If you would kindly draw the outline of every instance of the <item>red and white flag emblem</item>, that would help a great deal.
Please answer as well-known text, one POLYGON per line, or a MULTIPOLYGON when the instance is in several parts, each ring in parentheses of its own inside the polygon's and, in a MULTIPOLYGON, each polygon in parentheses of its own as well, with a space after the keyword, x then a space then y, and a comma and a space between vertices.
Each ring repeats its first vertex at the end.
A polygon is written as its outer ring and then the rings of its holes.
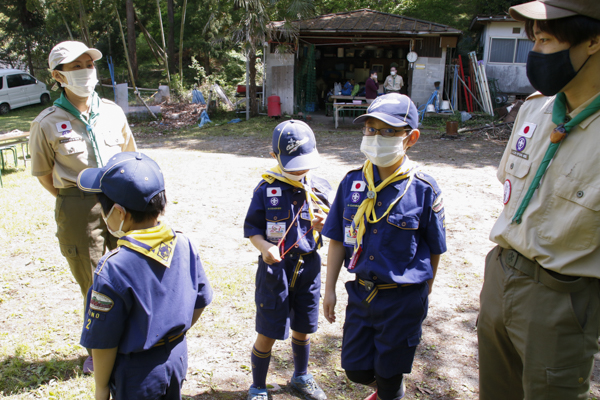
POLYGON ((351 189, 351 191, 359 192, 363 192, 364 191, 366 187, 366 183, 363 181, 353 181, 351 189))
POLYGON ((270 187, 272 188, 267 188, 267 197, 270 197, 281 196, 281 188, 279 187, 270 187))
POLYGON ((519 131, 519 135, 524 137, 527 138, 531 138, 537 126, 535 123, 526 122, 520 127, 519 131))
POLYGON ((69 121, 62 121, 64 122, 60 122, 56 123, 56 125, 58 132, 63 132, 69 130, 73 130, 69 121))

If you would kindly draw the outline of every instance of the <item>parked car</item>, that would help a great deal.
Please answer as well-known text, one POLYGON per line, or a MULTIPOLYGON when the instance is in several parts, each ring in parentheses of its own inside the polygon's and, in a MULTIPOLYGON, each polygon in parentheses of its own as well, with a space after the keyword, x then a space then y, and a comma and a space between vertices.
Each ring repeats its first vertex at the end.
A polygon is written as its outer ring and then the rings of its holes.
POLYGON ((0 69, 0 115, 8 113, 12 109, 32 104, 40 103, 45 104, 50 101, 50 94, 46 87, 46 85, 24 71, 15 69, 0 69))

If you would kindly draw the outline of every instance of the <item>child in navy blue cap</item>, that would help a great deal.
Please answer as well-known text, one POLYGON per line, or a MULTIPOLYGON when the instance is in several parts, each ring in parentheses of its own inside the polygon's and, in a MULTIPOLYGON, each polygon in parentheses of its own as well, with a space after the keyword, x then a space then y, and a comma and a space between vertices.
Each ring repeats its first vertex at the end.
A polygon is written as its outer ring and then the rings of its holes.
POLYGON ((313 130, 302 121, 289 120, 281 123, 274 129, 271 155, 278 160, 278 165, 266 172, 255 190, 244 224, 244 234, 261 253, 258 262, 255 298, 257 310, 256 321, 257 338, 251 353, 253 381, 247 396, 247 400, 267 400, 266 379, 274 340, 287 340, 291 327, 295 371, 290 384, 307 399, 323 400, 327 398, 308 370, 310 343, 309 335, 317 331, 319 313, 321 260, 317 251, 322 243, 320 233, 328 211, 331 188, 327 181, 312 175, 310 171, 320 164, 313 130))
POLYGON ((325 318, 330 322, 335 322, 336 284, 343 263, 350 273, 356 274, 355 280, 347 282, 348 301, 342 347, 342 365, 349 379, 378 389, 367 399, 396 400, 404 396, 403 374, 410 373, 416 348, 420 340, 422 323, 427 314, 428 302, 441 254, 446 251, 444 210, 440 188, 432 177, 420 171, 418 166, 405 155, 406 150, 415 144, 419 138, 417 109, 408 96, 397 94, 388 94, 375 99, 365 114, 355 119, 354 123, 364 123, 361 150, 368 159, 363 166, 349 172, 340 184, 322 235, 330 238, 325 296, 323 304, 325 318))
POLYGON ((154 399, 181 399, 180 389, 187 370, 187 346, 185 334, 198 319, 204 308, 212 301, 212 290, 204 271, 197 251, 188 238, 158 220, 165 208, 166 200, 163 175, 157 163, 142 153, 124 152, 113 156, 103 168, 84 169, 78 176, 77 185, 83 191, 96 193, 102 208, 102 215, 111 234, 119 238, 116 249, 102 257, 95 271, 93 284, 88 293, 85 319, 81 340, 83 346, 92 350, 96 389, 96 399, 109 399, 110 395, 117 400, 154 399))

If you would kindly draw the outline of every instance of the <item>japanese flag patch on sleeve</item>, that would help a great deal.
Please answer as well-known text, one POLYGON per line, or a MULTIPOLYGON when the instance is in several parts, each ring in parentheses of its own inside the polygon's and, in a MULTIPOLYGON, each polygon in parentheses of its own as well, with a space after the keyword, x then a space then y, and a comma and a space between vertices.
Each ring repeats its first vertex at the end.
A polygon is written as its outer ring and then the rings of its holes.
POLYGON ((107 312, 112 309, 114 305, 114 301, 109 297, 101 293, 92 290, 91 298, 90 303, 90 309, 96 311, 107 312))
POLYGON ((351 191, 358 192, 362 192, 364 191, 366 187, 366 183, 363 181, 353 181, 351 189, 351 191))

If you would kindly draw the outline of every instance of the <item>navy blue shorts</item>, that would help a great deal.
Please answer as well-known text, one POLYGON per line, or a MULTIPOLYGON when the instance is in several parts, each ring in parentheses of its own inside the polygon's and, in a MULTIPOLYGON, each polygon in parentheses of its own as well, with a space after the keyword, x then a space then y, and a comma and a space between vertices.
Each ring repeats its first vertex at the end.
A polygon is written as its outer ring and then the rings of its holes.
POLYGON ((342 367, 346 370, 356 371, 363 370, 374 370, 380 377, 389 378, 402 373, 410 373, 417 345, 420 341, 422 323, 427 314, 428 302, 428 287, 427 283, 418 284, 390 289, 379 290, 368 307, 362 303, 371 293, 356 280, 346 283, 348 298, 342 348, 342 367))
POLYGON ((181 339, 138 353, 118 354, 110 381, 111 396, 115 400, 181 400, 181 386, 186 375, 188 364, 187 342, 184 334, 181 339))
POLYGON ((258 269, 256 276, 256 284, 255 299, 257 311, 256 318, 256 332, 273 339, 284 340, 288 338, 290 328, 297 332, 307 334, 316 332, 318 325, 321 278, 321 259, 317 251, 306 255, 286 254, 284 260, 279 263, 271 265, 266 264, 259 255, 258 269))

